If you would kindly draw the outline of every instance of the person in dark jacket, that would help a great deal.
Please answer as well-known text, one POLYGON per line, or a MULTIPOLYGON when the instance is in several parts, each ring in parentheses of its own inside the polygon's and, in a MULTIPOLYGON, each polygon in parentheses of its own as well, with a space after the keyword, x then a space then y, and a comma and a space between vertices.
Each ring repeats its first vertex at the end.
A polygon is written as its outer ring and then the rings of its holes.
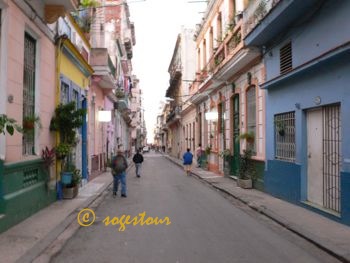
POLYGON ((193 154, 191 153, 189 148, 188 148, 186 153, 183 156, 183 162, 185 170, 187 175, 191 175, 191 168, 193 160, 193 154))
POLYGON ((118 150, 117 155, 112 158, 111 164, 113 179, 113 196, 116 197, 118 189, 119 181, 121 182, 121 197, 127 197, 126 178, 126 170, 128 166, 127 161, 123 154, 123 150, 118 150))
POLYGON ((142 163, 144 160, 142 154, 141 155, 140 150, 137 150, 137 152, 133 157, 133 161, 135 164, 136 172, 136 176, 139 177, 140 177, 140 171, 142 163))

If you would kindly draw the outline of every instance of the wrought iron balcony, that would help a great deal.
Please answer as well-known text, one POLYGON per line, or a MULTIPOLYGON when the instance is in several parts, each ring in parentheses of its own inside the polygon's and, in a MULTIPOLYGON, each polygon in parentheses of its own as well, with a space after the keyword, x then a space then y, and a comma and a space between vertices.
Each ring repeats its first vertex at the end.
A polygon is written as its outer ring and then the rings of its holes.
POLYGON ((181 117, 180 112, 181 114, 181 106, 177 106, 173 108, 170 112, 168 116, 167 115, 166 123, 170 123, 180 119, 181 117))
MULTIPOLYGON (((214 49, 211 57, 203 72, 208 72, 213 73, 217 72, 220 68, 240 50, 245 46, 242 39, 242 21, 239 21, 235 27, 230 31, 228 31, 225 37, 219 46, 215 49, 214 49)), ((199 80, 203 80, 203 73, 202 75, 199 80)))

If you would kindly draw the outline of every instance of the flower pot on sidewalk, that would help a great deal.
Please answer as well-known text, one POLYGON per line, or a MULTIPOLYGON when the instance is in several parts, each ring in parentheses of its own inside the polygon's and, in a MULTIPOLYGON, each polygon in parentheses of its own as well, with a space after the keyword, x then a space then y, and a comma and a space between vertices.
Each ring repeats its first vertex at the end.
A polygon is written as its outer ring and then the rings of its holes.
POLYGON ((63 187, 62 191, 63 193, 63 198, 66 199, 71 199, 75 198, 78 194, 79 190, 79 186, 77 185, 76 185, 72 187, 63 187))
POLYGON ((251 189, 252 187, 252 179, 238 179, 237 183, 239 187, 243 188, 244 189, 251 189))

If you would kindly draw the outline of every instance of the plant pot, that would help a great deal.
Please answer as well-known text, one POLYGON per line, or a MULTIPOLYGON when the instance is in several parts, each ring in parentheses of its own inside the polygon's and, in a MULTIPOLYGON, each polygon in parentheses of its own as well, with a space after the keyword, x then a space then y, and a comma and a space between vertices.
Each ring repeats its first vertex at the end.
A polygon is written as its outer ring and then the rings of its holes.
POLYGON ((71 172, 62 172, 61 175, 61 181, 63 185, 68 185, 72 183, 72 179, 73 173, 71 172))
POLYGON ((237 183, 239 187, 243 188, 244 189, 251 189, 252 187, 252 179, 238 179, 237 183))
POLYGON ((78 194, 79 190, 79 187, 76 185, 72 187, 63 187, 62 191, 63 193, 63 198, 66 199, 71 199, 75 198, 78 194))
POLYGON ((33 130, 34 128, 34 122, 26 121, 24 121, 23 124, 23 129, 29 131, 29 130, 33 130))
POLYGON ((283 130, 279 130, 278 132, 280 136, 284 136, 285 134, 285 130, 281 129, 283 130))

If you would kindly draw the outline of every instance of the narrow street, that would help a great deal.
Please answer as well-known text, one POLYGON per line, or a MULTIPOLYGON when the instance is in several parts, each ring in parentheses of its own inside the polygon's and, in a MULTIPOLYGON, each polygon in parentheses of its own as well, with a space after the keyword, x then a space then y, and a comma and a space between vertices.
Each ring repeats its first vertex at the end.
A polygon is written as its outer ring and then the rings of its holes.
POLYGON ((128 198, 121 198, 119 192, 117 198, 113 198, 111 191, 95 212, 96 220, 90 227, 81 227, 78 231, 66 244, 61 252, 56 255, 52 262, 177 262, 313 262, 338 262, 336 259, 297 236, 270 221, 259 214, 227 198, 223 194, 198 180, 194 177, 186 177, 182 170, 159 154, 151 152, 144 155, 145 159, 141 172, 141 178, 135 177, 133 168, 127 176, 128 198), (125 225, 125 231, 118 231, 120 225, 107 226, 102 222, 107 216, 111 218, 129 214, 132 218, 142 212, 146 212, 146 217, 170 217, 171 225, 125 225))

